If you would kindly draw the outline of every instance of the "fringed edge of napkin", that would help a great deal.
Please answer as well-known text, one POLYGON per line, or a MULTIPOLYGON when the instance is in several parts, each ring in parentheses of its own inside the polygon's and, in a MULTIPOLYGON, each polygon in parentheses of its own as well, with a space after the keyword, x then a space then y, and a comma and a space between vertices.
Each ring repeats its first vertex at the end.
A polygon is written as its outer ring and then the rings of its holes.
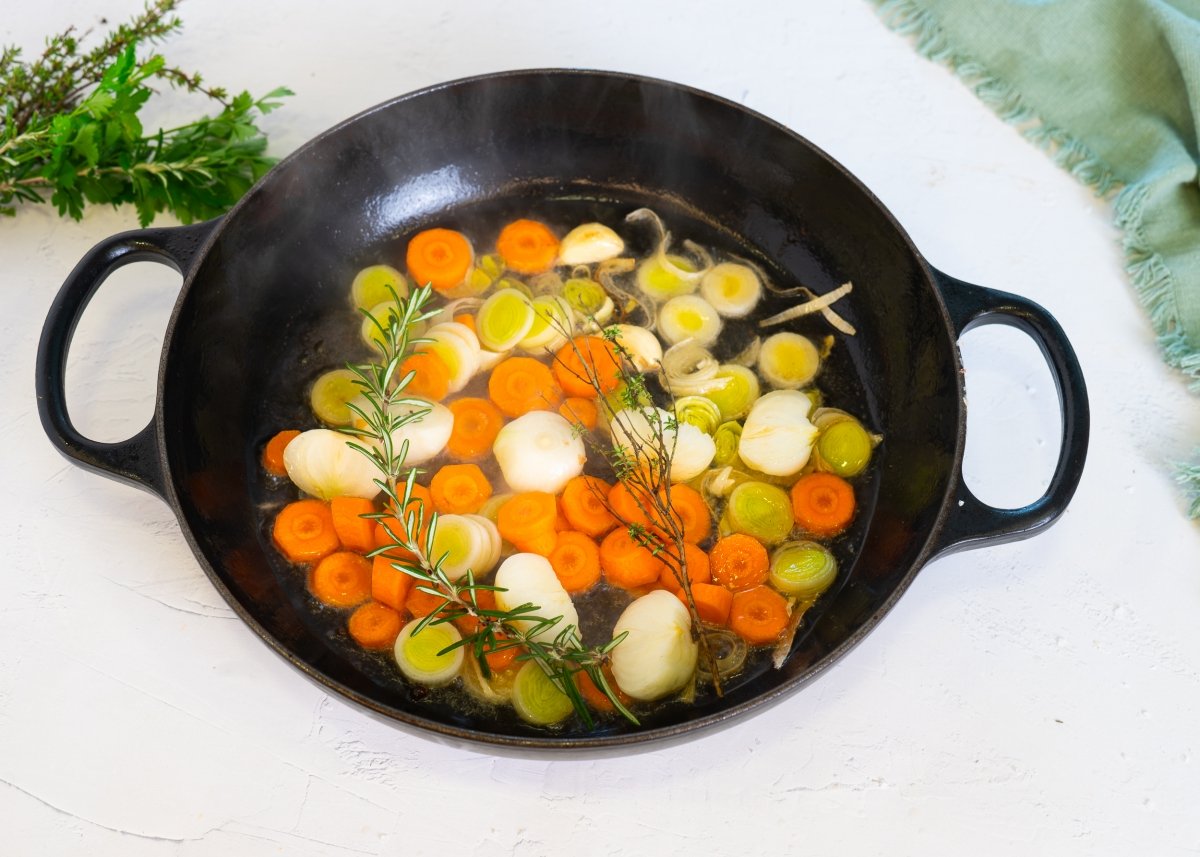
MULTIPOLYGON (((897 33, 911 38, 919 54, 949 67, 987 105, 1076 178, 1114 206, 1114 223, 1122 231, 1125 267, 1140 301, 1147 311, 1165 362, 1187 376, 1192 392, 1200 391, 1200 350, 1193 348, 1180 328, 1174 294, 1174 277, 1160 255, 1148 245, 1142 231, 1143 209, 1150 188, 1144 184, 1124 185, 1104 162, 1071 134, 1049 123, 1026 104, 1019 91, 994 75, 982 64, 959 52, 949 41, 935 15, 912 0, 871 0, 884 22, 897 33)), ((1200 518, 1200 453, 1193 462, 1178 463, 1177 479, 1189 500, 1189 515, 1200 518)))

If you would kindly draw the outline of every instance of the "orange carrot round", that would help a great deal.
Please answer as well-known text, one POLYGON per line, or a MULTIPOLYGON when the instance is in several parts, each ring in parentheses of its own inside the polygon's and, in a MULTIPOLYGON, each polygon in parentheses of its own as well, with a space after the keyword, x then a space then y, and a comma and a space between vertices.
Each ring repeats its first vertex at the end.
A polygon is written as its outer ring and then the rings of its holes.
POLYGON ((800 478, 792 487, 791 494, 794 518, 797 524, 813 535, 819 538, 831 537, 842 532, 854 517, 856 504, 853 488, 847 481, 831 473, 823 472, 814 472, 800 478))
POLYGON ((548 556, 557 541, 555 526, 557 515, 557 506, 554 495, 543 492, 526 492, 516 495, 502 506, 497 514, 497 526, 501 536, 522 551, 548 556))
POLYGON ((432 351, 418 351, 405 359, 399 366, 399 375, 402 379, 409 371, 414 373, 405 390, 408 393, 438 402, 448 394, 451 377, 450 369, 442 358, 432 351))
POLYGON ((604 535, 617 524, 617 520, 607 507, 605 498, 609 495, 610 486, 599 478, 585 475, 572 478, 565 487, 561 497, 562 509, 572 528, 594 538, 604 535))
POLYGON ((374 600, 357 607, 349 618, 348 629, 352 638, 366 649, 379 650, 391 648, 394 644, 403 624, 401 614, 394 609, 374 600))
POLYGON ((520 219, 510 223, 503 228, 497 240, 497 250, 508 268, 522 274, 535 274, 550 270, 558 254, 559 241, 547 226, 539 222, 526 219, 520 219))
POLYGON ((620 362, 613 344, 605 339, 594 336, 579 336, 562 346, 556 354, 553 363, 554 376, 567 396, 594 399, 598 396, 596 384, 604 394, 610 392, 620 385, 620 362))
POLYGON ((708 506, 702 495, 693 488, 680 483, 672 485, 669 491, 669 500, 671 512, 682 527, 685 540, 692 543, 698 543, 708 538, 712 525, 712 517, 708 506))
MULTIPOLYGON (((684 542, 684 555, 688 577, 692 586, 698 583, 709 583, 711 579, 710 562, 707 554, 693 543, 684 542)), ((672 591, 680 591, 682 587, 677 574, 678 570, 674 561, 669 559, 664 561, 664 567, 660 577, 660 583, 663 587, 672 591)))
POLYGON ((414 581, 412 576, 395 567, 394 563, 415 560, 412 556, 405 557, 381 554, 375 556, 372 561, 371 578, 371 595, 373 599, 397 611, 404 611, 407 598, 414 581))
POLYGON ((320 602, 333 607, 354 607, 371 597, 372 562, 357 554, 349 552, 337 552, 325 557, 314 567, 309 576, 309 590, 320 602))
POLYGON ((459 232, 442 228, 434 228, 419 233, 410 240, 406 254, 406 263, 410 277, 419 285, 429 284, 440 292, 450 291, 464 281, 473 263, 473 251, 467 238, 459 232))
POLYGON ((664 562, 641 544, 623 527, 619 527, 606 535, 600 546, 600 561, 605 579, 611 584, 626 589, 633 589, 655 583, 660 579, 664 562))
POLYGON ((574 529, 565 514, 563 507, 561 495, 556 498, 556 506, 557 510, 554 528, 556 532, 562 532, 574 529))
POLYGON ((454 419, 453 428, 447 446, 448 453, 456 459, 467 460, 481 457, 489 453, 496 438, 504 423, 503 415, 488 399, 468 397, 455 400, 448 405, 454 419))
POLYGON ((599 415, 598 408, 594 400, 586 398, 573 396, 565 399, 563 403, 559 408, 559 412, 570 424, 581 426, 585 429, 590 430, 596 427, 599 415))
MULTIPOLYGON (((722 626, 726 626, 729 620, 734 594, 724 587, 716 584, 696 582, 691 585, 691 592, 699 618, 703 621, 722 626)), ((675 594, 687 605, 686 595, 680 587, 675 594)))
POLYGON ((556 544, 548 558, 559 581, 567 592, 573 594, 587 590, 599 581, 601 572, 599 548, 591 538, 580 532, 570 530, 558 533, 556 544))
POLYGON ((765 547, 756 539, 751 536, 739 533, 725 537, 717 541, 709 554, 711 573, 713 580, 732 590, 740 590, 761 585, 766 582, 769 571, 769 558, 765 547))
POLYGON ((624 482, 617 482, 608 492, 608 504, 613 514, 622 522, 626 524, 639 524, 643 526, 647 526, 651 523, 647 513, 643 508, 651 509, 648 499, 643 491, 639 488, 630 486, 624 482))
POLYGON ((507 416, 515 418, 533 410, 552 410, 558 407, 561 396, 551 371, 547 366, 530 357, 509 357, 497 364, 493 370, 488 383, 489 396, 498 409, 507 416))
POLYGON ((306 499, 287 504, 278 514, 273 525, 273 540, 288 560, 295 563, 318 561, 341 547, 329 506, 320 500, 306 499))
POLYGON ((446 599, 439 595, 434 595, 420 590, 415 584, 410 590, 406 600, 405 607, 413 618, 423 618, 446 604, 446 599))
POLYGON ((421 532, 410 534, 418 544, 424 544, 425 535, 427 531, 430 518, 434 510, 434 506, 431 493, 427 487, 414 483, 405 515, 405 521, 393 516, 378 520, 374 531, 376 547, 387 547, 396 543, 386 530, 390 528, 392 532, 402 537, 406 534, 408 514, 416 515, 418 505, 423 511, 421 532))
POLYGON ((758 586, 753 588, 733 593, 729 619, 729 628, 751 644, 757 645, 773 642, 779 638, 788 622, 787 601, 777 592, 768 586, 758 586))
POLYGON ((453 317, 453 321, 463 325, 471 329, 472 333, 476 331, 476 325, 475 316, 469 313, 461 313, 453 317))
POLYGON ((262 465, 267 472, 276 476, 286 476, 287 472, 284 462, 284 451, 289 443, 301 433, 297 430, 285 430, 279 432, 270 439, 264 448, 262 458, 262 465))
POLYGON ((435 509, 441 514, 472 514, 478 511, 486 500, 492 495, 492 487, 480 468, 474 464, 448 464, 439 469, 432 479, 429 487, 435 509))
MULTIPOLYGON (((580 670, 575 673, 576 684, 588 705, 597 711, 605 713, 615 711, 615 707, 609 698, 600 689, 586 671, 580 670)), ((601 671, 610 689, 614 691, 617 698, 622 704, 627 706, 632 703, 632 698, 619 689, 609 665, 601 666, 601 671)))
POLYGON ((339 496, 331 499, 330 508, 334 527, 343 548, 360 553, 367 553, 376 547, 374 537, 375 521, 364 516, 376 512, 373 501, 357 497, 339 496))

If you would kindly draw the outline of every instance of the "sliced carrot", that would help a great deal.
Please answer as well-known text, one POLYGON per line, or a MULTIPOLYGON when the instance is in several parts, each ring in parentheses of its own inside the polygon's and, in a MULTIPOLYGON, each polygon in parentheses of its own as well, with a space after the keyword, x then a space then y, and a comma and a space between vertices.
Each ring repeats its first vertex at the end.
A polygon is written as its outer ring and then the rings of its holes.
MULTIPOLYGON (((684 552, 688 577, 691 585, 699 583, 709 583, 711 579, 710 564, 708 556, 705 552, 693 543, 684 542, 684 552)), ((674 561, 667 559, 664 563, 664 568, 660 576, 660 583, 663 587, 672 591, 680 591, 682 588, 674 561)))
POLYGON ((800 478, 791 488, 791 497, 795 522, 817 538, 831 537, 845 530, 854 516, 856 509, 856 501, 852 486, 845 480, 831 473, 823 472, 813 472, 800 478))
POLYGON ((497 514, 497 526, 502 537, 520 549, 527 550, 523 544, 548 532, 553 535, 555 522, 557 515, 557 506, 554 495, 544 492, 525 492, 514 496, 501 507, 497 514))
POLYGON ((765 547, 756 539, 749 535, 737 533, 723 538, 717 541, 709 554, 712 578, 717 582, 731 590, 740 590, 761 585, 766 582, 769 570, 769 558, 765 547))
POLYGON ((751 644, 766 644, 778 639, 787 625, 788 617, 787 603, 783 596, 768 586, 758 586, 753 588, 733 593, 729 622, 729 628, 751 644))
POLYGON ((340 544, 329 506, 321 500, 305 499, 288 504, 280 511, 275 520, 272 533, 274 541, 284 555, 293 563, 318 561, 337 550, 340 544))
POLYGON ((554 528, 556 532, 562 532, 574 529, 569 520, 565 515, 563 508, 561 495, 556 498, 556 516, 554 528))
MULTIPOLYGON (((577 685, 587 704, 597 711, 605 713, 615 711, 615 707, 611 701, 599 688, 586 671, 578 670, 574 677, 577 685)), ((613 690, 618 700, 624 705, 631 705, 632 699, 617 686, 610 667, 606 664, 600 668, 609 687, 613 690)))
POLYGON ((584 533, 569 530, 558 534, 556 544, 548 558, 557 578, 567 592, 572 594, 585 591, 597 583, 601 575, 600 556, 599 549, 594 541, 584 533))
POLYGON ((547 226, 539 222, 526 219, 520 219, 510 223, 503 228, 497 240, 497 250, 508 268, 522 274, 535 274, 550 270, 558 254, 559 241, 547 226))
MULTIPOLYGON (((734 593, 720 585, 696 582, 691 585, 691 594, 696 607, 699 618, 703 621, 723 626, 728 624, 734 593)), ((683 590, 679 589, 676 594, 686 605, 687 598, 683 590)))
MULTIPOLYGON (((415 515, 418 505, 424 510, 423 526, 420 532, 415 534, 418 544, 423 544, 425 535, 428 530, 429 517, 434 510, 432 495, 427 487, 414 483, 407 510, 415 515)), ((407 523, 394 516, 389 516, 378 521, 374 529, 375 547, 387 547, 395 544, 395 540, 385 531, 388 527, 397 535, 404 536, 407 523)))
POLYGON ((418 351, 405 359, 399 366, 399 375, 402 379, 409 371, 414 373, 404 392, 438 402, 448 394, 451 375, 451 371, 442 358, 432 351, 418 351))
POLYGON ((664 563, 661 559, 653 555, 650 550, 633 538, 627 528, 619 527, 606 535, 600 546, 600 561, 605 579, 612 585, 631 590, 657 583, 661 575, 664 563))
POLYGON ((452 321, 463 325, 471 329, 472 333, 476 331, 476 323, 474 315, 467 313, 463 313, 454 316, 452 321))
POLYGON ((333 607, 353 607, 368 599, 371 595, 372 581, 372 563, 358 554, 343 551, 330 554, 321 560, 309 573, 309 590, 320 602, 333 607))
POLYGON ((518 417, 533 410, 552 410, 557 408, 561 400, 561 394, 550 369, 544 364, 530 357, 510 357, 498 363, 492 371, 488 384, 489 397, 499 410, 508 417, 518 417))
POLYGON ((672 485, 669 490, 669 508, 683 530, 684 540, 693 543, 698 543, 709 537, 712 526, 712 517, 708 506, 702 495, 693 488, 680 483, 672 485))
POLYGON ((432 595, 419 589, 415 584, 410 590, 405 603, 406 610, 415 618, 423 618, 446 604, 446 599, 439 595, 432 595))
POLYGON ((297 430, 285 430, 277 433, 270 439, 264 448, 262 458, 262 465, 267 472, 276 476, 286 476, 287 472, 284 462, 284 452, 288 444, 301 433, 297 430))
POLYGON ((594 538, 604 535, 617 524, 617 519, 608 508, 606 504, 611 488, 607 483, 597 477, 589 476, 579 476, 571 479, 565 487, 560 499, 562 510, 572 528, 594 538))
POLYGON ((563 403, 559 408, 559 413, 570 423, 574 426, 582 426, 583 429, 590 430, 595 428, 598 422, 598 407, 592 399, 573 396, 565 399, 563 403))
POLYGON ((646 493, 640 488, 623 482, 617 482, 610 490, 608 494, 608 505, 612 513, 622 524, 639 524, 646 527, 651 523, 646 510, 653 510, 646 493))
POLYGON ((419 233, 410 240, 406 254, 406 264, 411 277, 420 287, 429 284, 440 292, 446 292, 461 284, 466 277, 473 262, 473 251, 469 241, 462 233, 442 228, 434 228, 419 233))
POLYGON ((562 346, 556 354, 553 363, 554 376, 567 396, 594 399, 599 395, 595 387, 599 386, 601 392, 608 393, 617 388, 621 381, 620 362, 613 344, 605 339, 594 336, 579 336, 562 346))
POLYGON ((492 495, 492 487, 480 468, 474 464, 446 464, 433 477, 429 486, 435 510, 443 514, 472 514, 478 511, 486 500, 492 495))
POLYGON ((403 624, 402 616, 397 610, 376 601, 370 601, 358 607, 349 618, 348 629, 352 638, 364 648, 376 650, 392 648, 403 624))
POLYGON ((503 415, 488 399, 468 397, 455 400, 448 405, 454 419, 453 428, 447 447, 449 454, 456 459, 467 460, 478 458, 490 453, 493 444, 504 423, 503 415))
POLYGON ((363 516, 375 513, 375 507, 372 501, 356 497, 341 496, 332 498, 330 502, 333 525, 343 548, 360 553, 367 553, 376 546, 374 537, 375 521, 363 516))
MULTIPOLYGON (((483 589, 474 589, 463 592, 463 598, 469 603, 483 610, 492 610, 496 609, 495 591, 483 589)), ((467 614, 454 619, 454 623, 465 636, 474 633, 479 629, 480 624, 476 618, 467 614)))
POLYGON ((414 580, 412 576, 395 567, 394 562, 406 560, 404 558, 383 554, 373 557, 371 572, 371 594, 374 599, 398 611, 404 611, 406 601, 414 580))

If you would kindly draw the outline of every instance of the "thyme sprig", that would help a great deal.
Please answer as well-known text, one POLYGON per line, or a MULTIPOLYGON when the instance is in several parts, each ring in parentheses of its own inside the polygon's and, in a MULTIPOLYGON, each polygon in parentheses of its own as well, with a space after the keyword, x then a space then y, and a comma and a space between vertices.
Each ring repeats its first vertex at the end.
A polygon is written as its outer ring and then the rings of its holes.
POLYGON ((207 86, 200 75, 172 66, 160 55, 138 57, 138 49, 167 37, 181 26, 174 12, 179 0, 151 0, 140 14, 107 35, 98 45, 86 50, 81 46, 88 33, 78 34, 73 27, 48 39, 43 54, 26 63, 16 45, 2 48, 0 58, 0 214, 14 215, 18 204, 51 201, 61 214, 80 220, 85 204, 134 204, 141 225, 148 225, 158 212, 169 211, 186 223, 219 215, 232 206, 275 161, 265 155, 266 138, 255 122, 292 92, 281 87, 256 100, 246 91, 231 97, 223 88, 207 86), (218 103, 221 111, 175 128, 147 132, 138 116, 160 80, 218 103))
POLYGON ((414 373, 401 373, 401 366, 416 345, 426 341, 409 335, 413 325, 439 315, 440 309, 428 309, 433 292, 427 285, 402 298, 393 293, 397 309, 381 319, 363 310, 378 332, 379 361, 348 365, 363 393, 362 404, 350 403, 351 409, 362 419, 363 427, 348 430, 367 442, 351 444, 370 459, 382 476, 375 481, 385 497, 385 505, 396 512, 397 518, 384 511, 376 515, 391 542, 372 552, 372 556, 403 550, 414 559, 393 562, 394 567, 414 578, 417 590, 442 600, 416 625, 414 635, 427 627, 471 616, 476 629, 442 651, 466 648, 477 661, 485 680, 490 674, 486 654, 518 647, 525 649, 516 657, 534 661, 567 697, 587 727, 594 726, 593 717, 575 681, 577 672, 585 672, 624 717, 636 725, 639 720, 622 704, 602 671, 613 649, 626 637, 623 633, 600 647, 586 647, 575 625, 561 626, 563 616, 543 617, 538 606, 528 603, 506 610, 480 607, 476 593, 485 590, 498 591, 496 586, 479 582, 471 569, 462 580, 450 580, 443 566, 447 555, 433 556, 438 514, 411 500, 419 469, 406 466, 408 441, 395 445, 394 432, 425 417, 431 411, 426 402, 404 393, 414 373), (544 635, 555 628, 558 632, 548 641, 544 635))

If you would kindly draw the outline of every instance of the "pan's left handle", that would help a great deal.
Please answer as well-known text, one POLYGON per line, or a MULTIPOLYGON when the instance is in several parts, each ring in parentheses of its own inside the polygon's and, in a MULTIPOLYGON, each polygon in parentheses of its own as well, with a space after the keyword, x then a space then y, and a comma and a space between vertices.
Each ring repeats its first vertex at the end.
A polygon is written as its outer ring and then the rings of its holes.
POLYGON ((166 497, 166 475, 164 461, 157 437, 156 417, 141 431, 127 440, 111 443, 93 441, 80 433, 72 423, 67 407, 65 391, 65 371, 71 341, 81 316, 97 290, 114 271, 132 262, 151 261, 170 266, 187 278, 205 241, 219 222, 220 218, 190 226, 136 230, 115 235, 99 243, 84 256, 64 282, 49 311, 39 343, 36 367, 36 390, 39 414, 44 430, 59 451, 82 466, 149 490, 161 497, 166 497))

